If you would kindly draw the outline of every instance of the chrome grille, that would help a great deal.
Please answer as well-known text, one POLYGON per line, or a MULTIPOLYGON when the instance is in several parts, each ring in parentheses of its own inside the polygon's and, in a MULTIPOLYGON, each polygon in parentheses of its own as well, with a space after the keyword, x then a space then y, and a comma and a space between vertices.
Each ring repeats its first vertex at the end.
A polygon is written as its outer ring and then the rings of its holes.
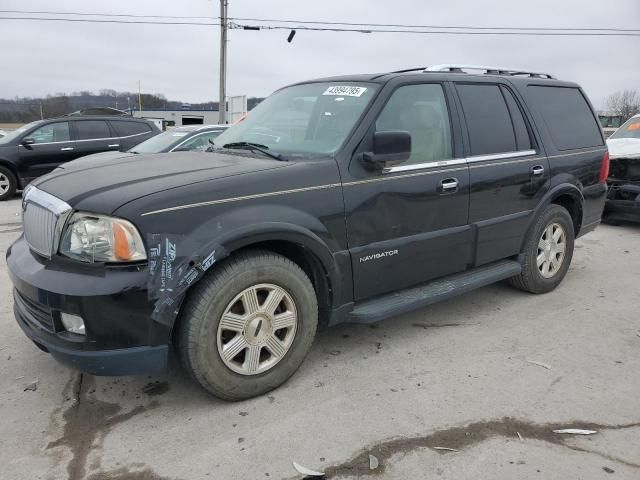
POLYGON ((31 249, 42 255, 51 256, 53 243, 53 238, 57 221, 57 216, 52 212, 38 205, 32 203, 25 206, 23 217, 24 233, 27 241, 31 249))
POLYGON ((23 196, 23 229, 26 240, 32 250, 46 257, 50 257, 56 252, 62 227, 71 208, 67 203, 35 187, 28 187, 23 196))

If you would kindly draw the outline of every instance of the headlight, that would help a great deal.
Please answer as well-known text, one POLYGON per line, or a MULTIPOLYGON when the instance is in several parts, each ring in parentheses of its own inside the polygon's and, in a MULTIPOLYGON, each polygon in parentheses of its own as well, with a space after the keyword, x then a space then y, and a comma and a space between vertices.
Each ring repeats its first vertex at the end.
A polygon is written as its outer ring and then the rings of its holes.
POLYGON ((59 251, 62 255, 86 262, 125 262, 146 260, 146 253, 142 239, 136 228, 129 222, 125 220, 96 214, 77 212, 72 215, 67 224, 63 233, 59 251))

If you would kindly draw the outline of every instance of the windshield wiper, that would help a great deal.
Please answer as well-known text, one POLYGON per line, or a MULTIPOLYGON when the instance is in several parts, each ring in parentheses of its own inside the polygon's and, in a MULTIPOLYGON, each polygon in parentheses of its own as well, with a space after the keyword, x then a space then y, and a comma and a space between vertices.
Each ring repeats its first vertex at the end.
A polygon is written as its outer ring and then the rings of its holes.
POLYGON ((223 145, 223 148, 232 149, 242 149, 252 151, 257 151, 272 158, 276 160, 283 161, 287 161, 281 154, 273 153, 268 151, 268 146, 256 143, 240 141, 241 142, 234 142, 228 143, 223 145))

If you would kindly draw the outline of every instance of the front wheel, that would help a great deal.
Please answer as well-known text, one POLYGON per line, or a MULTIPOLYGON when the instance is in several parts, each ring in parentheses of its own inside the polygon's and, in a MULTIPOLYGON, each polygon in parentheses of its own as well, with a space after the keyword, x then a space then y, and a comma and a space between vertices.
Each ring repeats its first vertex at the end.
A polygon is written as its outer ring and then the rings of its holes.
POLYGON ((202 386, 214 395, 227 400, 241 400, 268 392, 286 381, 299 367, 309 350, 316 332, 318 313, 315 292, 310 280, 300 267, 285 257, 269 252, 258 251, 240 254, 215 267, 211 274, 203 279, 189 297, 181 314, 178 336, 178 348, 183 365, 202 386))
POLYGON ((522 266, 522 273, 508 280, 514 287, 533 293, 546 293, 556 288, 563 279, 569 268, 573 254, 575 233, 572 219, 568 211, 560 205, 551 204, 544 209, 526 238, 524 248, 524 258, 522 266))
POLYGON ((8 168, 4 166, 0 165, 0 201, 7 200, 14 197, 17 187, 17 179, 13 172, 8 168))

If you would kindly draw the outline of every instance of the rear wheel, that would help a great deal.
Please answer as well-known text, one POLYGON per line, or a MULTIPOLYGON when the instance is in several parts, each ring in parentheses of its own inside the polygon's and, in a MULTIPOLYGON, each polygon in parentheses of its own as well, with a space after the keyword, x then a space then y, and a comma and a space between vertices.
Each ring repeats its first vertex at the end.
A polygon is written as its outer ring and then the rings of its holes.
POLYGON ((544 209, 527 237, 524 247, 524 258, 521 274, 512 278, 508 281, 517 288, 533 293, 544 293, 555 289, 565 276, 570 265, 573 253, 575 236, 572 218, 567 210, 559 205, 551 204, 544 209))
POLYGON ((8 168, 0 165, 0 201, 3 201, 12 198, 15 194, 17 187, 17 181, 16 177, 12 171, 8 168))
POLYGON ((212 274, 204 278, 189 297, 182 311, 178 336, 178 348, 183 365, 204 388, 218 397, 229 400, 239 400, 259 395, 275 388, 288 379, 302 363, 311 346, 317 327, 317 301, 312 284, 300 267, 286 258, 270 252, 252 252, 241 254, 218 266, 212 274))

